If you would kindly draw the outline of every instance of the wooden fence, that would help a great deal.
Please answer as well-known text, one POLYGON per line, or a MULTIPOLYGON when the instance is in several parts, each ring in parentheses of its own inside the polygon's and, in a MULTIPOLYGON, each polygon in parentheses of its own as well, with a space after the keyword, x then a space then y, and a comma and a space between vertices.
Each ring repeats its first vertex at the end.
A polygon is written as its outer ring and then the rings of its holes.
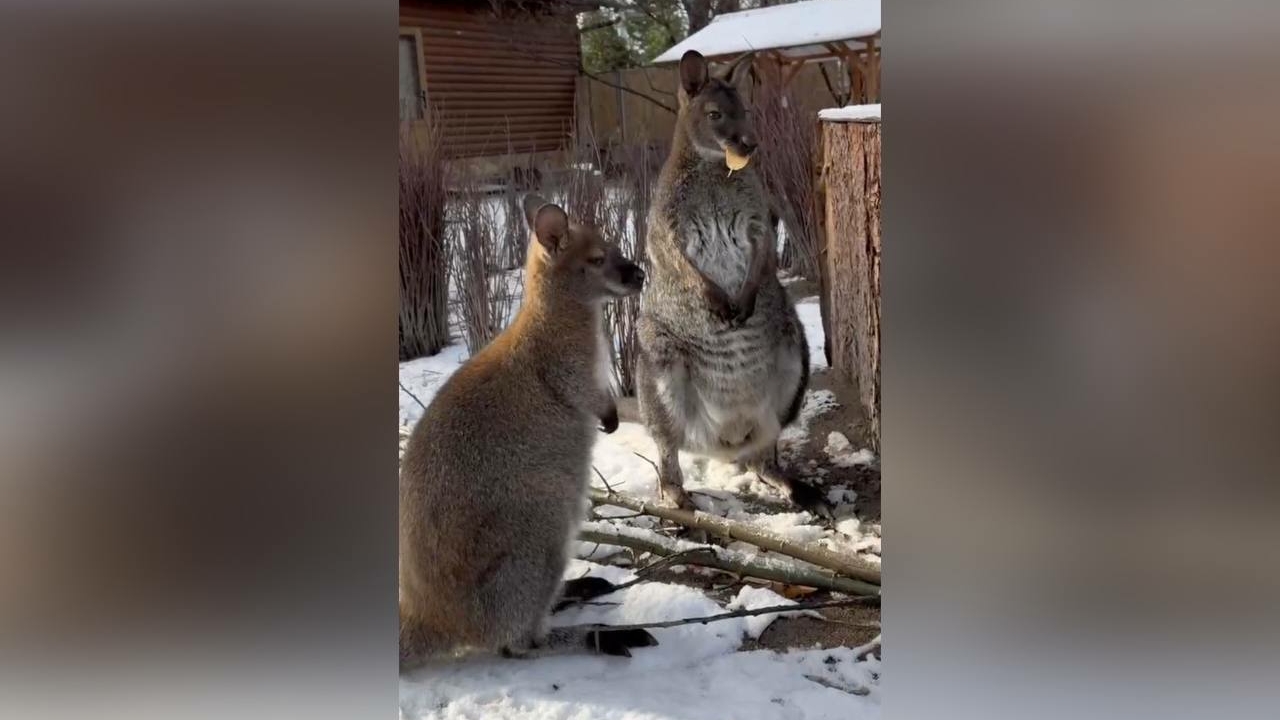
MULTIPOLYGON (((578 132, 580 141, 587 130, 596 145, 603 147, 621 144, 668 142, 674 131, 677 79, 675 66, 634 69, 603 73, 593 77, 579 75, 576 93, 578 132)), ((815 116, 818 110, 838 104, 828 88, 819 63, 805 65, 790 82, 792 97, 815 116)), ((848 74, 827 63, 827 75, 837 92, 847 92, 848 74)))

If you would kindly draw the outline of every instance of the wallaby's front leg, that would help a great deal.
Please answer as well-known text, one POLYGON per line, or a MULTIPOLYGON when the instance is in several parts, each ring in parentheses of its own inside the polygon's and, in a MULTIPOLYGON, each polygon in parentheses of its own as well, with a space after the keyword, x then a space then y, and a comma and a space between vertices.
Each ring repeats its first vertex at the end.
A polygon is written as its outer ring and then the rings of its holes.
POLYGON ((752 258, 745 281, 733 303, 735 307, 733 318, 734 324, 742 324, 753 315, 759 289, 771 268, 772 251, 770 238, 772 234, 762 229, 752 241, 752 258))
POLYGON ((729 321, 737 315, 739 310, 735 302, 719 284, 695 265, 694 267, 700 279, 703 298, 713 315, 725 321, 729 321))
POLYGON ((734 300, 722 287, 698 266, 688 253, 683 243, 678 241, 679 234, 673 225, 667 232, 666 242, 657 242, 651 245, 651 252, 660 255, 677 264, 682 264, 691 272, 679 274, 682 284, 690 293, 701 296, 712 314, 724 321, 730 321, 737 313, 734 300))

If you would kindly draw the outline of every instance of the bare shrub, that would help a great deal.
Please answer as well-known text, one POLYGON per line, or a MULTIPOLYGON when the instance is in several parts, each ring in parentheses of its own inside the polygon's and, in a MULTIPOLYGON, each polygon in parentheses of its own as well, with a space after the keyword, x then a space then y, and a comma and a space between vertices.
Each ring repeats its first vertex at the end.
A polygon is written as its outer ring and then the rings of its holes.
POLYGON ((399 357, 401 361, 438 353, 449 341, 448 290, 449 249, 445 239, 445 214, 447 199, 447 176, 440 139, 436 134, 429 132, 415 137, 410 126, 406 123, 401 126, 399 154, 399 259, 400 281, 399 326, 399 357))
MULTIPOLYGON (((660 170, 667 153, 664 148, 641 143, 616 146, 610 157, 617 183, 611 183, 607 217, 609 237, 617 241, 624 255, 633 258, 648 271, 646 244, 648 214, 660 170)), ((619 393, 634 396, 636 388, 635 370, 639 348, 637 333, 640 301, 638 295, 618 300, 606 306, 606 322, 614 344, 613 370, 619 393)))
MULTIPOLYGON (((549 183, 548 190, 577 222, 593 226, 608 240, 618 244, 623 254, 647 267, 645 244, 649 207, 666 151, 663 147, 640 143, 614 146, 606 149, 597 148, 588 129, 574 150, 566 151, 568 168, 549 183)), ((637 328, 639 297, 630 297, 607 302, 604 314, 605 330, 612 339, 610 346, 615 388, 621 395, 633 395, 635 391, 635 368, 638 351, 637 328)))
POLYGON ((509 324, 523 291, 523 273, 506 267, 504 234, 511 214, 501 194, 487 194, 474 176, 461 174, 452 194, 450 205, 450 242, 453 259, 450 269, 459 323, 469 351, 473 355, 486 345, 509 324))
POLYGON ((817 126, 816 121, 787 89, 778 86, 776 79, 766 79, 756 89, 753 106, 757 133, 762 138, 757 160, 763 180, 785 230, 785 240, 779 263, 781 268, 809 279, 817 279, 819 271, 819 229, 817 216, 814 166, 817 126))

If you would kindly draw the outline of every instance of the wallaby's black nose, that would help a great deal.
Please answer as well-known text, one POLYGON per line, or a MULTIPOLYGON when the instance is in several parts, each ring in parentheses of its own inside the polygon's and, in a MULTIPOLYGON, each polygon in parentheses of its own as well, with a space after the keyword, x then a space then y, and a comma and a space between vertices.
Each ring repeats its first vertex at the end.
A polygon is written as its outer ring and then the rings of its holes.
POLYGON ((758 146, 758 144, 753 136, 744 135, 739 138, 739 144, 743 152, 748 155, 752 153, 758 146))
POLYGON ((624 282, 638 287, 642 286, 645 278, 645 273, 639 266, 632 264, 624 270, 624 282))

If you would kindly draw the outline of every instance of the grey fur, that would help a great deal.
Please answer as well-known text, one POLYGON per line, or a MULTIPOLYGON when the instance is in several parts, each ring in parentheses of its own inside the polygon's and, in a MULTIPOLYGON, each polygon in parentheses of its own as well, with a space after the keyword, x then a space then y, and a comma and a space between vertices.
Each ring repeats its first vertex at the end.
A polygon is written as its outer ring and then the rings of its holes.
POLYGON ((607 298, 639 292, 644 273, 590 228, 571 224, 560 209, 536 198, 525 204, 537 241, 529 248, 525 299, 513 324, 451 376, 441 388, 412 432, 402 463, 400 482, 400 659, 405 668, 429 656, 470 649, 515 655, 592 648, 620 655, 643 639, 631 634, 620 638, 598 628, 562 628, 549 633, 544 625, 559 592, 569 550, 582 517, 597 426, 610 432, 617 427, 616 407, 600 372, 602 345, 601 305, 607 298))
MULTIPOLYGON (((659 475, 664 498, 689 508, 678 460, 679 450, 746 464, 768 482, 787 491, 796 502, 820 510, 816 492, 781 473, 776 464, 776 443, 782 428, 796 417, 808 380, 808 346, 795 309, 776 276, 776 243, 767 196, 754 165, 729 174, 724 159, 724 147, 745 155, 755 148, 756 139, 738 91, 727 78, 712 77, 700 69, 701 56, 691 52, 681 61, 681 105, 672 150, 663 169, 649 217, 647 243, 650 279, 642 296, 639 329, 638 393, 641 416, 660 448, 659 475)), ((736 78, 745 74, 741 60, 729 70, 736 78)))

